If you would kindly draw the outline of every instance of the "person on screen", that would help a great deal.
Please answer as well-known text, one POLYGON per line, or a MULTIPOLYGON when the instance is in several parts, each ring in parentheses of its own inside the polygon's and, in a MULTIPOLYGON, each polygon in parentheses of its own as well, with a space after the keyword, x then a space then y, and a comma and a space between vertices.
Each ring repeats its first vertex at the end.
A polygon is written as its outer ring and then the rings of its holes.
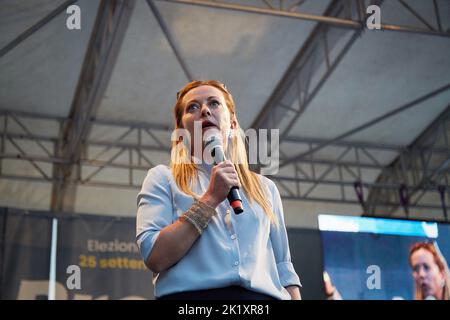
POLYGON ((436 300, 450 300, 450 282, 449 271, 447 263, 440 251, 436 243, 419 242, 412 245, 410 249, 409 259, 415 286, 415 300, 423 300, 427 299, 436 300))
POLYGON ((159 165, 149 170, 137 199, 137 221, 136 240, 146 266, 154 273, 155 297, 159 299, 223 299, 254 300, 277 299, 283 300, 300 299, 300 280, 292 264, 280 195, 276 185, 268 178, 250 171, 243 137, 238 133, 239 125, 232 96, 224 84, 214 80, 189 82, 178 94, 174 110, 176 132, 187 131, 189 135, 173 139, 170 166, 159 165), (229 159, 216 165, 201 158, 207 145, 202 137, 209 132, 215 135, 229 159), (227 195, 233 186, 239 186, 244 212, 236 215, 227 200, 227 195))

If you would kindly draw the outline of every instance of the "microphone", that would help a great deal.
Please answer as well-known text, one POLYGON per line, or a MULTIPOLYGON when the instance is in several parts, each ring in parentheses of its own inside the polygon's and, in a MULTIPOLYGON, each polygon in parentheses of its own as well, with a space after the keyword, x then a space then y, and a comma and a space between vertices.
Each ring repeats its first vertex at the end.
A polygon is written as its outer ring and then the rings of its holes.
MULTIPOLYGON (((211 155, 213 158, 216 165, 226 160, 225 154, 224 153, 222 144, 221 139, 213 135, 208 140, 205 145, 205 149, 207 147, 211 148, 211 155)), ((231 207, 233 208, 235 214, 239 214, 243 212, 242 201, 239 191, 239 187, 233 186, 230 190, 227 197, 231 207)))

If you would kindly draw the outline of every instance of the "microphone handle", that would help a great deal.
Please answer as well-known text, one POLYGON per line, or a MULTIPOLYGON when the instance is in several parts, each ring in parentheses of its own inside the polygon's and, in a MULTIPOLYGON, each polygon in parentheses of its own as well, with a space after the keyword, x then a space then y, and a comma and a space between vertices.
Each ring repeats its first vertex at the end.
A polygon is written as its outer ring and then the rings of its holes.
MULTIPOLYGON (((243 212, 242 202, 238 187, 234 185, 230 190, 227 196, 227 198, 235 214, 239 214, 243 212)), ((217 164, 226 160, 225 156, 222 149, 220 148, 214 148, 211 150, 211 154, 214 159, 215 164, 217 165, 217 164)))
POLYGON ((229 193, 227 197, 229 202, 235 213, 235 214, 239 214, 243 212, 242 202, 241 197, 239 193, 239 188, 236 186, 235 186, 231 188, 229 193))

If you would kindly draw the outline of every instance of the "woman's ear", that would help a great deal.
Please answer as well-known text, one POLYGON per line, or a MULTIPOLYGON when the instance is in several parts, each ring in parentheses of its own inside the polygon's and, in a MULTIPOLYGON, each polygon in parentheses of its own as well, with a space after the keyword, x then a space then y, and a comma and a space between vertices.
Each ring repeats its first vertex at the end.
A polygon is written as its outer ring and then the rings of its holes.
POLYGON ((446 275, 444 271, 441 271, 441 279, 440 284, 442 288, 444 287, 446 283, 445 278, 446 280, 446 275))
POLYGON ((231 124, 230 128, 232 129, 236 129, 237 127, 237 121, 235 115, 232 115, 230 120, 231 124))

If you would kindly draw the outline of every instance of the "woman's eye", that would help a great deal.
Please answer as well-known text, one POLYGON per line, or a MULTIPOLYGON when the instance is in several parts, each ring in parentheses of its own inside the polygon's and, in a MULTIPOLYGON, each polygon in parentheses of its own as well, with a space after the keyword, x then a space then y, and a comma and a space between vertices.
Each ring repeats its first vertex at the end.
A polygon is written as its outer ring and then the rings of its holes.
POLYGON ((210 104, 210 106, 215 108, 219 106, 220 104, 221 103, 216 100, 212 100, 210 104))
POLYGON ((198 108, 198 104, 193 103, 193 104, 188 105, 187 110, 189 112, 191 112, 197 109, 198 108))

